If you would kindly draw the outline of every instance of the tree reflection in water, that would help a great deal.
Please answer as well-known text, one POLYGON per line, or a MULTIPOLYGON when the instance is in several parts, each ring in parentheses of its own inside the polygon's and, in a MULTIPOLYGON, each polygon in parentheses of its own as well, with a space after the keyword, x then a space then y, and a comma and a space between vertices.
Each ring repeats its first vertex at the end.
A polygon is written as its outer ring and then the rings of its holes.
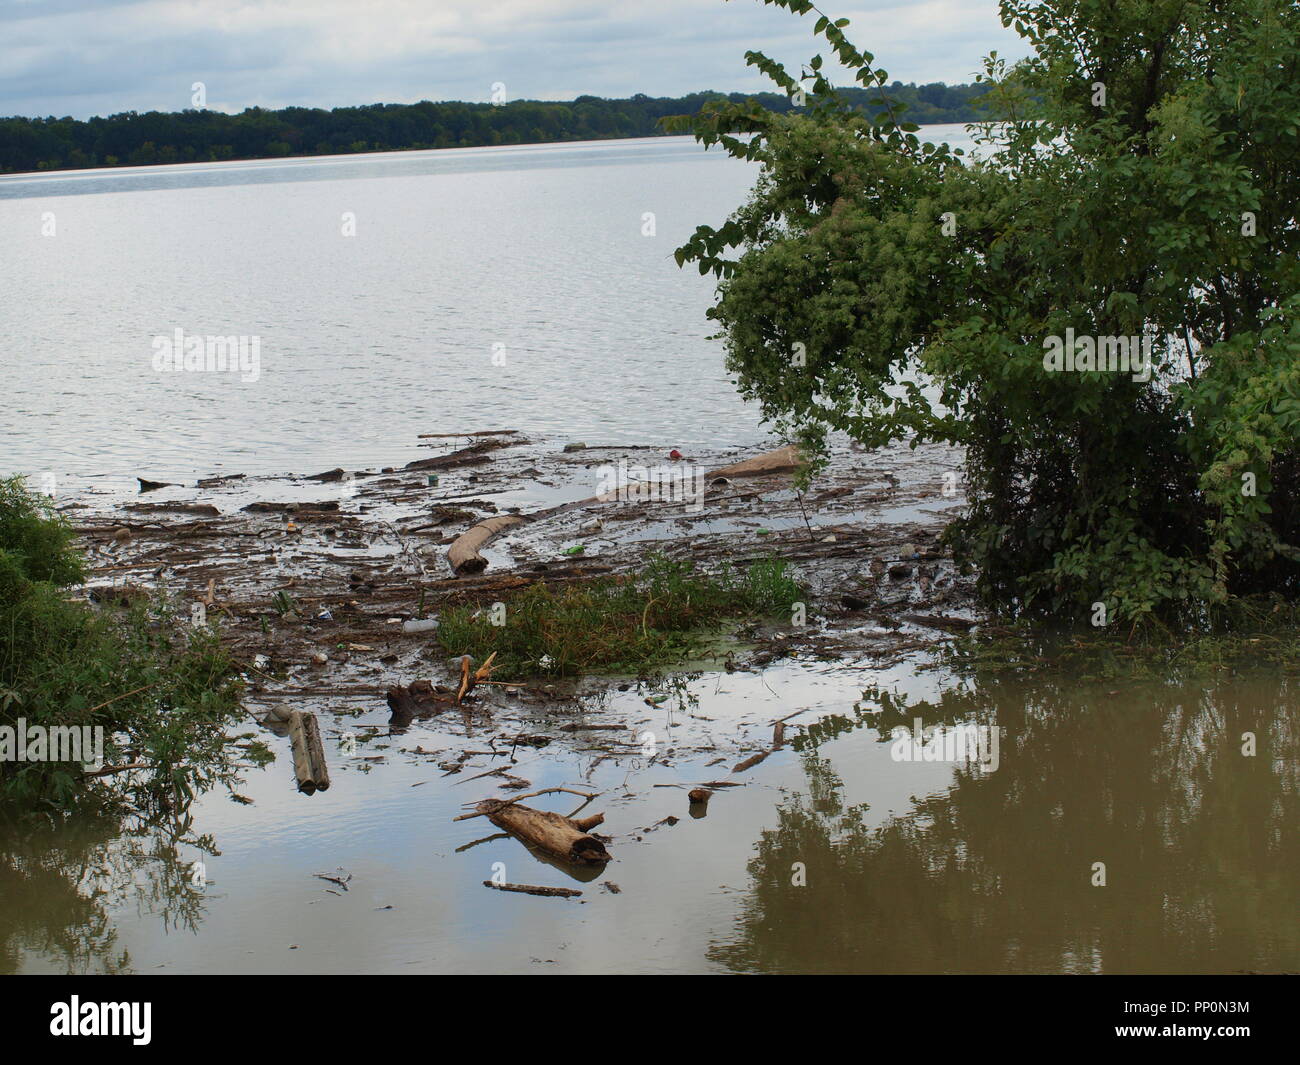
POLYGON ((147 819, 139 816, 85 815, 56 824, 0 826, 0 973, 10 974, 28 966, 35 957, 66 973, 121 973, 133 970, 129 952, 120 946, 112 914, 134 904, 138 913, 153 915, 168 930, 196 931, 204 913, 203 887, 195 883, 194 862, 216 852, 212 838, 191 836, 187 809, 147 819))
POLYGON ((1152 684, 1120 693, 1043 683, 1028 686, 996 681, 951 690, 936 704, 904 705, 884 692, 863 693, 875 707, 820 722, 798 741, 808 791, 786 795, 777 807, 777 827, 763 833, 750 866, 752 881, 734 939, 712 945, 710 958, 734 970, 828 972, 1137 972, 1272 971, 1300 968, 1300 867, 1297 711, 1292 681, 1272 679, 1183 686, 1152 684), (966 721, 1001 726, 1001 766, 989 775, 959 767, 947 792, 915 800, 909 813, 884 819, 843 801, 846 733, 873 728, 884 744, 895 726, 910 727, 915 715, 928 725, 966 721), (1256 734, 1257 756, 1243 756, 1243 732, 1256 734), (793 886, 792 865, 806 866, 807 886, 793 886), (1093 886, 1093 866, 1104 861, 1107 886, 1093 886))

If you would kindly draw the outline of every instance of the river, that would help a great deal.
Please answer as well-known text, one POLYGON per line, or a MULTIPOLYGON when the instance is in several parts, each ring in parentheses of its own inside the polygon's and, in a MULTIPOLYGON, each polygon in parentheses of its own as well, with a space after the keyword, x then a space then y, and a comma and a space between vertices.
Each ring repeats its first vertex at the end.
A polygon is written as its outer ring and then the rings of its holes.
MULTIPOLYGON (((520 752, 512 771, 538 788, 564 783, 599 791, 615 862, 585 883, 458 813, 488 790, 429 755, 445 746, 434 723, 389 737, 385 706, 337 699, 324 723, 334 786, 309 798, 296 792, 286 743, 273 741, 277 761, 248 773, 240 803, 213 792, 195 802, 189 827, 83 819, 53 832, 0 828, 0 972, 1216 972, 1300 969, 1300 716, 1293 678, 1272 674, 1122 684, 1083 677, 1010 681, 927 668, 920 658, 889 666, 789 660, 752 672, 701 671, 591 697, 636 733, 660 736, 654 757, 574 742, 520 752), (678 784, 726 776, 713 739, 789 716, 791 741, 692 816, 678 784), (928 730, 957 723, 997 732, 996 758, 980 766, 910 757, 916 719, 928 730), (503 895, 482 885, 500 873, 512 881, 578 887, 579 900, 503 895)), ((765 439, 755 412, 737 399, 704 316, 713 282, 676 268, 670 252, 700 222, 719 223, 743 198, 754 171, 682 138, 0 177, 7 471, 56 473, 63 495, 131 488, 135 474, 181 479, 223 470, 273 472, 406 461, 417 433, 512 427, 547 438, 659 445, 752 444, 765 439), (153 339, 175 331, 261 338, 257 378, 156 372, 153 339)), ((966 144, 961 129, 937 129, 930 136, 966 144)))

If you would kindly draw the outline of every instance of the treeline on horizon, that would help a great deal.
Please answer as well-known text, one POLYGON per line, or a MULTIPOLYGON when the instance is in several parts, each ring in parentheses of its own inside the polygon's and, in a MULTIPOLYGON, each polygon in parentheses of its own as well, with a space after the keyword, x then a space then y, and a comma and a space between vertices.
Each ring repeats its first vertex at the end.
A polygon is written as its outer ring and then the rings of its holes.
MULTIPOLYGON (((659 120, 667 116, 696 113, 709 100, 743 101, 754 96, 768 109, 781 113, 794 105, 782 94, 700 92, 681 97, 606 99, 585 94, 570 102, 517 100, 503 104, 423 101, 415 104, 377 104, 331 109, 292 107, 275 110, 252 107, 234 115, 208 110, 129 112, 92 119, 0 117, 0 173, 387 151, 664 136, 659 120)), ((885 91, 896 112, 904 104, 907 120, 920 124, 965 122, 998 117, 982 111, 979 99, 989 91, 989 85, 905 84, 896 80, 885 91)), ((845 88, 841 95, 855 106, 874 113, 883 109, 880 89, 845 88)))

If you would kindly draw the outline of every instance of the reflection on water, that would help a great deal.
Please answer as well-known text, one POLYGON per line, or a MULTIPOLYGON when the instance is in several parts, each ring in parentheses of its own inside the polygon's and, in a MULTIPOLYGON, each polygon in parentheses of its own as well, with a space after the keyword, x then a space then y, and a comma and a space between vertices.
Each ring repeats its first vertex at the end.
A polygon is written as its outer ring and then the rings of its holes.
POLYGON ((926 723, 976 720, 1002 728, 1001 765, 992 774, 958 768, 954 786, 882 821, 843 798, 846 768, 833 757, 836 731, 907 726, 916 710, 893 707, 827 723, 800 745, 805 780, 778 803, 775 823, 758 841, 738 937, 719 936, 709 956, 730 968, 748 971, 869 972, 1202 972, 1294 969, 1300 961, 1300 863, 1297 714, 1292 684, 1283 682, 1159 688, 1086 697, 1072 688, 1028 689, 1007 685, 950 691, 922 714, 926 723), (806 887, 791 886, 794 862, 806 866, 806 887), (1105 886, 1095 886, 1097 863, 1104 863, 1105 886))
POLYGON ((157 934, 198 931, 207 904, 201 888, 203 855, 214 852, 213 840, 190 836, 185 815, 172 814, 163 819, 86 815, 63 824, 11 825, 0 827, 0 974, 22 972, 30 960, 39 959, 55 971, 80 974, 133 972, 130 951, 122 945, 116 925, 128 909, 148 919, 157 934))
MULTIPOLYGON (((537 788, 580 781, 599 791, 615 862, 583 884, 480 823, 452 821, 485 783, 458 784, 427 758, 402 758, 398 749, 433 743, 428 732, 378 739, 362 753, 385 755, 383 764, 336 761, 336 786, 309 799, 294 792, 286 759, 249 774, 247 807, 212 795, 195 806, 195 837, 185 822, 147 825, 94 820, 34 835, 0 828, 0 971, 352 972, 699 972, 1270 972, 1300 969, 1299 737, 1294 682, 1282 677, 1122 689, 1057 683, 964 682, 903 667, 863 693, 864 671, 793 663, 757 674, 697 674, 669 704, 647 710, 643 690, 609 695, 610 710, 675 738, 664 762, 551 748, 526 753, 513 769, 537 788), (707 738, 812 707, 789 724, 788 745, 712 799, 706 817, 688 817, 678 783, 727 776, 707 738), (920 716, 925 727, 966 722, 1001 729, 997 770, 892 759, 892 735, 920 716), (582 902, 501 895, 481 887, 498 861, 516 881, 580 887, 582 902), (340 866, 353 876, 345 893, 312 876, 340 866), (195 886, 193 862, 208 862, 208 884, 195 886)), ((326 721, 328 744, 366 718, 326 721)))

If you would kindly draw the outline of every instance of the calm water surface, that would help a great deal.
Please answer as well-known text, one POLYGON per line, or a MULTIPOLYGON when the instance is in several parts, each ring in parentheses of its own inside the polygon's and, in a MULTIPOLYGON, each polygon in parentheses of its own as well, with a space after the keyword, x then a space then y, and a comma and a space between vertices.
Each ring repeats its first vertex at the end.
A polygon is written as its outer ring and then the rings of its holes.
POLYGON ((663 707, 648 711, 641 691, 613 694, 610 709, 660 735, 691 736, 653 766, 625 755, 593 767, 595 753, 548 751, 523 755, 513 771, 540 786, 568 782, 599 789, 615 861, 588 884, 536 858, 480 821, 453 822, 463 803, 486 795, 484 781, 460 783, 413 749, 441 747, 437 735, 419 726, 403 737, 378 737, 349 758, 337 746, 342 731, 387 718, 375 710, 354 719, 322 714, 335 784, 310 798, 294 793, 288 749, 243 787, 253 806, 210 795, 196 807, 194 831, 212 833, 216 856, 157 832, 127 837, 108 824, 0 843, 0 971, 535 972, 1217 972, 1300 969, 1300 715, 1292 682, 1265 677, 1202 685, 971 684, 907 668, 868 673, 809 665, 771 668, 765 674, 699 675, 663 707), (756 727, 802 707, 813 727, 712 800, 706 818, 690 818, 678 783, 727 775, 696 747, 702 730, 756 727), (890 736, 918 716, 928 729, 944 721, 1001 728, 996 770, 894 760, 890 736), (581 901, 502 895, 482 887, 499 861, 512 881, 580 888, 581 901), (347 891, 333 894, 319 872, 352 876, 347 891), (205 860, 208 885, 190 885, 190 862, 205 860), (1241 753, 1245 732, 1256 734, 1257 754, 1241 753), (1093 886, 1096 862, 1105 864, 1106 886, 1093 886), (644 831, 672 814, 679 822, 644 831))
MULTIPOLYGON (((741 402, 723 370, 721 342, 708 340, 713 279, 676 268, 671 252, 701 222, 717 225, 744 200, 757 169, 677 138, 0 176, 0 351, 7 379, 0 472, 56 472, 67 489, 99 478, 183 478, 221 468, 270 473, 389 462, 408 456, 417 434, 509 427, 594 442, 637 442, 671 446, 758 441, 757 412, 741 402), (234 374, 157 373, 152 338, 185 334, 260 337, 260 376, 251 383, 234 374), (346 216, 355 220, 355 236, 344 236, 346 216)), ((962 127, 935 127, 933 138, 967 143, 962 127)))

